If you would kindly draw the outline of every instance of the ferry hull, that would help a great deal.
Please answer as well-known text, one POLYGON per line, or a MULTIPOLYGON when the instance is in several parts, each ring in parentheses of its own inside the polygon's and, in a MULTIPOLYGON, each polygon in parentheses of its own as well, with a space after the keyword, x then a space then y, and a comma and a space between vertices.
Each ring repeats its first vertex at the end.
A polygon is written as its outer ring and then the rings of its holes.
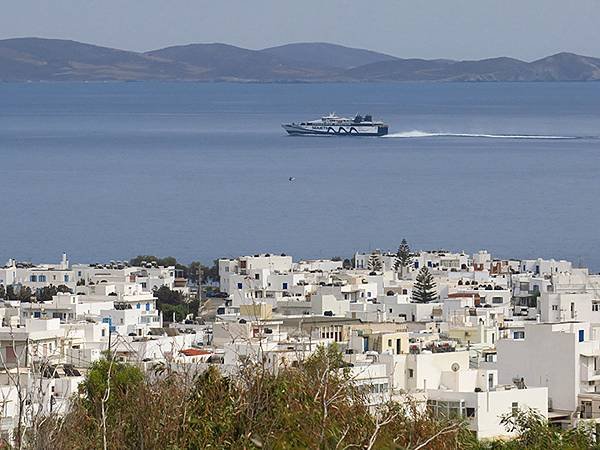
POLYGON ((371 137, 384 136, 388 134, 388 127, 386 126, 343 126, 325 126, 315 129, 293 124, 285 124, 281 126, 289 135, 313 135, 348 136, 369 136, 371 137))

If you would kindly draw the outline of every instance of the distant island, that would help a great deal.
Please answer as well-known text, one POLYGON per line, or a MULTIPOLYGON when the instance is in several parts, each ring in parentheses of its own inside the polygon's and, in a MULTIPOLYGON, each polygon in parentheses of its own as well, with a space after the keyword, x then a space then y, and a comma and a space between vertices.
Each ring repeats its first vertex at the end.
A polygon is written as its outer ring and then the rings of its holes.
POLYGON ((244 82, 399 82, 416 81, 420 82, 483 81, 591 81, 600 80, 600 59, 568 53, 560 53, 531 62, 505 57, 468 61, 460 61, 445 59, 404 59, 372 51, 325 43, 297 43, 258 50, 251 50, 219 43, 176 46, 140 53, 103 47, 65 40, 34 38, 0 39, 0 81, 11 82, 50 81, 217 81, 244 82))

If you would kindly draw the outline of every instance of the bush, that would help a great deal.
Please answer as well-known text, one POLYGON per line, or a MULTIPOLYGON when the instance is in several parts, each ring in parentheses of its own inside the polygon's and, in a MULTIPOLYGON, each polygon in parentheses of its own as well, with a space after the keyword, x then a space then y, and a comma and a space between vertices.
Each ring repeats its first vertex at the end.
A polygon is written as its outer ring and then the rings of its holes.
POLYGON ((459 449, 474 450, 559 449, 580 450, 597 447, 589 430, 582 428, 570 431, 562 431, 551 427, 543 417, 528 410, 503 419, 508 429, 516 433, 514 440, 478 442, 462 422, 432 417, 426 410, 411 402, 402 403, 388 402, 375 410, 369 405, 367 392, 353 383, 349 370, 336 347, 321 348, 310 357, 272 373, 262 365, 248 362, 235 377, 225 376, 214 366, 196 376, 170 370, 165 366, 145 376, 135 367, 104 361, 94 364, 81 388, 81 397, 75 398, 66 416, 45 418, 37 427, 42 431, 29 438, 30 447, 41 449, 101 449, 105 438, 110 449, 275 449, 280 450, 303 449, 379 449, 442 450, 459 449), (111 394, 106 403, 107 418, 104 432, 101 408, 109 377, 111 381, 111 394))

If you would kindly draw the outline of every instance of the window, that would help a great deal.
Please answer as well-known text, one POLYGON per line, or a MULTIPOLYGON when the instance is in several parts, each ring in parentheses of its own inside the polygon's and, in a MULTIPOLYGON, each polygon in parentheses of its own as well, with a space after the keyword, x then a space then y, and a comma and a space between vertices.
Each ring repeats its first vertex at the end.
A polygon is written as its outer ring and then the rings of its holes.
POLYGON ((240 282, 241 283, 237 283, 237 289, 242 289, 242 283, 240 282))
POLYGON ((493 297, 492 299, 492 303, 496 304, 500 304, 503 303, 503 298, 501 297, 493 297))
POLYGON ((514 331, 513 338, 516 339, 524 339, 525 337, 525 332, 523 331, 514 331))
POLYGON ((150 304, 148 301, 145 306, 146 311, 150 311, 150 304))
POLYGON ((30 282, 37 282, 37 276, 35 275, 31 275, 30 278, 30 282))
POLYGON ((41 282, 46 282, 46 275, 39 275, 38 277, 38 281, 41 282))
POLYGON ((475 412, 473 408, 465 408, 464 401, 465 400, 455 401, 428 400, 427 405, 430 410, 434 416, 441 417, 453 418, 462 417, 468 416, 468 417, 474 417, 475 412), (469 416, 467 411, 470 409, 473 416, 469 416))
POLYGON ((584 340, 585 335, 584 330, 579 330, 578 334, 578 338, 579 342, 583 342, 584 340))
POLYGON ((592 304, 592 311, 597 312, 600 310, 600 304, 592 304))
POLYGON ((260 274, 256 273, 258 274, 255 274, 255 279, 258 280, 260 279, 260 274))
POLYGON ((388 347, 392 347, 392 339, 388 339, 388 347))
POLYGON ((475 408, 469 407, 467 407, 466 410, 466 417, 470 418, 474 418, 475 416, 475 408))
POLYGON ((288 288, 288 284, 289 283, 286 282, 282 283, 282 288, 283 290, 287 290, 288 288))
POLYGON ((488 376, 488 388, 491 390, 494 386, 494 375, 493 373, 489 373, 488 376))
POLYGON ((64 277, 64 282, 69 282, 69 275, 65 274, 64 277))
POLYGON ((136 304, 136 309, 140 309, 141 308, 141 304, 139 303, 136 304))
POLYGON ((413 378, 414 374, 414 370, 412 369, 408 369, 408 372, 409 378, 413 378))
POLYGON ((513 415, 517 414, 519 409, 518 402, 512 402, 511 408, 511 412, 513 415))
POLYGON ((558 311, 558 305, 552 305, 552 310, 554 311, 558 311))
POLYGON ((582 401, 581 404, 581 418, 588 419, 592 418, 592 402, 590 401, 582 401))

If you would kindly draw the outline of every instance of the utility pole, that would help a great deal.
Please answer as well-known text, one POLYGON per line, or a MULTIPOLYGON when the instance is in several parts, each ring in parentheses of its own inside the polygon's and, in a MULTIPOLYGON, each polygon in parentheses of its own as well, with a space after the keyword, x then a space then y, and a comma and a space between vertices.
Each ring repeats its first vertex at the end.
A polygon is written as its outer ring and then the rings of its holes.
POLYGON ((197 298, 200 304, 202 301, 202 282, 203 272, 202 267, 203 266, 199 265, 198 270, 197 290, 197 298))

